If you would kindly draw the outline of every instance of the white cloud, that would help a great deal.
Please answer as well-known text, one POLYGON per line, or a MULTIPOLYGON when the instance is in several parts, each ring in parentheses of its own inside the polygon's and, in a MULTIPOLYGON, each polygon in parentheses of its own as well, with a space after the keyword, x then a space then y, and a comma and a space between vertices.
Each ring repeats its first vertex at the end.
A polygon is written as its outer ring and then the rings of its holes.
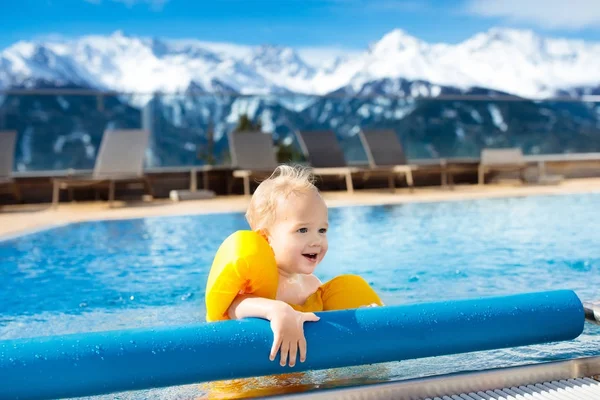
MULTIPOLYGON (((138 4, 146 4, 150 6, 150 8, 156 11, 160 11, 169 0, 111 0, 111 1, 123 4, 130 8, 138 4)), ((103 0, 83 0, 89 3, 96 4, 101 4, 103 0)))
POLYGON ((464 10, 468 14, 486 17, 495 17, 504 18, 510 22, 531 23, 547 29, 567 29, 574 30, 586 28, 600 28, 600 0, 472 0, 468 0, 465 5, 464 10))

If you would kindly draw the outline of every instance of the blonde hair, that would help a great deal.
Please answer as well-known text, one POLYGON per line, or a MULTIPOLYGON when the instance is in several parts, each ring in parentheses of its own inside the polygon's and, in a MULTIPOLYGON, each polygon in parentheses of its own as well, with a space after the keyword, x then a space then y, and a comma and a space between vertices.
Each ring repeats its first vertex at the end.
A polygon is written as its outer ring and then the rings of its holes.
POLYGON ((318 190, 314 184, 314 177, 311 170, 302 166, 279 165, 271 175, 258 186, 252 197, 245 216, 252 230, 262 229, 268 227, 275 221, 278 202, 287 198, 292 194, 303 194, 318 190))

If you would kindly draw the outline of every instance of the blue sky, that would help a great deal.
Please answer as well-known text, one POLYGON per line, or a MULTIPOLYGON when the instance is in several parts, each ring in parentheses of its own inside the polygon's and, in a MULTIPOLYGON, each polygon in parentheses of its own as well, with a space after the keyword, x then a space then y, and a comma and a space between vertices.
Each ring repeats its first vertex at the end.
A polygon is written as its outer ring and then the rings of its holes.
POLYGON ((0 0, 0 50, 19 40, 40 40, 57 35, 69 38, 90 34, 110 34, 119 29, 129 35, 171 38, 193 38, 209 41, 256 45, 261 44, 283 45, 304 48, 362 50, 392 29, 400 28, 412 35, 429 42, 457 43, 475 34, 496 26, 531 29, 545 36, 576 38, 600 42, 600 0, 317 0, 44 0, 0 0))

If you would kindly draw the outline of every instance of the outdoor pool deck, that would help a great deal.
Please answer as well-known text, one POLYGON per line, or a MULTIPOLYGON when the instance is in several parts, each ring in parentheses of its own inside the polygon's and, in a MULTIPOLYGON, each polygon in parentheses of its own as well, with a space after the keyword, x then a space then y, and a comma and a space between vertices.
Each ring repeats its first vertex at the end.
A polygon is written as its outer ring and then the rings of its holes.
MULTIPOLYGON (((155 216, 184 215, 231 212, 244 212, 250 197, 238 195, 231 196, 218 196, 212 199, 180 202, 174 202, 168 199, 161 199, 145 202, 115 202, 112 208, 104 201, 93 202, 61 203, 57 209, 52 209, 50 204, 9 205, 0 207, 0 239, 9 237, 57 225, 94 220, 138 218, 155 216)), ((387 189, 365 190, 358 190, 351 194, 344 191, 322 192, 329 207, 361 205, 374 205, 467 200, 473 199, 541 195, 551 195, 600 192, 600 178, 568 179, 557 185, 523 185, 517 182, 482 185, 456 185, 452 190, 439 187, 426 187, 416 188, 412 193, 407 189, 398 189, 393 193, 387 189)))

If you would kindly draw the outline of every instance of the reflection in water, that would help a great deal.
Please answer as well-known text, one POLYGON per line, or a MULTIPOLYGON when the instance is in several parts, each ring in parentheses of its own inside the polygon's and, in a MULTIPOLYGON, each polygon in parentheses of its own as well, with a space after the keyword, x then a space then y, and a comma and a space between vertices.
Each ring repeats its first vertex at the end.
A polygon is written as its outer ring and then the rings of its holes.
POLYGON ((262 377, 258 377, 211 382, 200 385, 199 388, 203 393, 200 398, 207 399, 233 399, 268 396, 295 393, 327 388, 334 388, 364 384, 373 384, 388 381, 392 370, 387 362, 380 364, 347 368, 331 369, 298 373, 292 373, 262 377))

